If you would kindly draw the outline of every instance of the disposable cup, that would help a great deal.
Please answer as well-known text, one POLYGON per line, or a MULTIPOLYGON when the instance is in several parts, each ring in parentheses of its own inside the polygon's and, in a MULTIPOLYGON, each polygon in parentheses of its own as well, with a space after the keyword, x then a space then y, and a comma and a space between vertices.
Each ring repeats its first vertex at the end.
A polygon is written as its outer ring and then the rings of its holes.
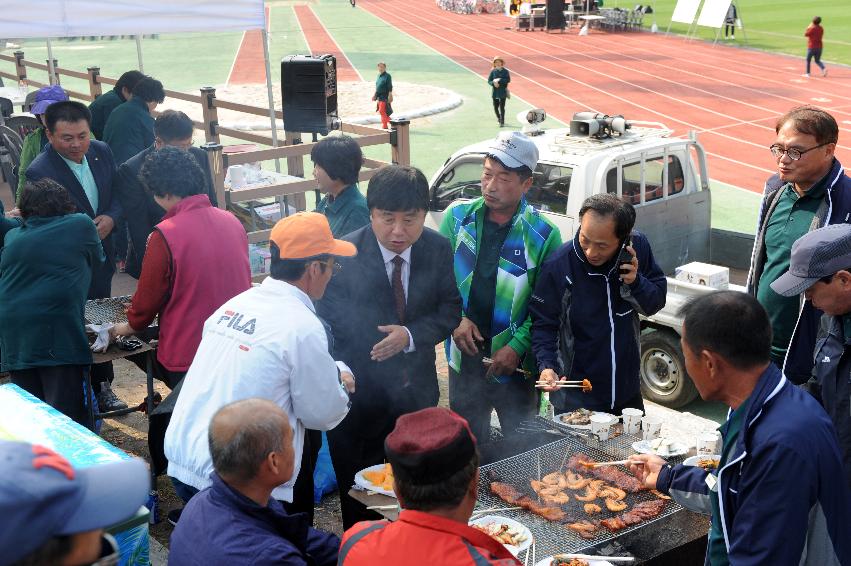
POLYGON ((697 454, 704 455, 711 455, 720 454, 720 434, 716 432, 707 432, 699 436, 696 443, 697 449, 697 454))
POLYGON ((661 431, 662 421, 659 417, 651 416, 645 416, 641 419, 642 427, 642 438, 645 440, 651 440, 661 437, 661 431))
POLYGON ((228 168, 228 172, 230 177, 231 189, 237 189, 243 187, 246 183, 246 179, 245 170, 242 165, 235 165, 228 168))
POLYGON ((591 431, 592 435, 596 436, 601 442, 609 439, 611 427, 614 421, 610 415, 602 414, 593 414, 590 418, 591 431))
POLYGON ((627 434, 635 435, 640 431, 641 419, 643 415, 643 410, 632 408, 624 408, 622 412, 624 431, 627 434))

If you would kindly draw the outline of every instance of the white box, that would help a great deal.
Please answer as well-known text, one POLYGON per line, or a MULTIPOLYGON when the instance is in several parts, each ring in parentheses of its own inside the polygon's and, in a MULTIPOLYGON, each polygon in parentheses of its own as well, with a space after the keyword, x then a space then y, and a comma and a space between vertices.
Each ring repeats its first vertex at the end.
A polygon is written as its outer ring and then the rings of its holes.
POLYGON ((729 286, 729 268, 715 265, 698 262, 693 262, 683 266, 677 267, 675 271, 675 279, 695 284, 707 286, 719 290, 727 290, 729 286))

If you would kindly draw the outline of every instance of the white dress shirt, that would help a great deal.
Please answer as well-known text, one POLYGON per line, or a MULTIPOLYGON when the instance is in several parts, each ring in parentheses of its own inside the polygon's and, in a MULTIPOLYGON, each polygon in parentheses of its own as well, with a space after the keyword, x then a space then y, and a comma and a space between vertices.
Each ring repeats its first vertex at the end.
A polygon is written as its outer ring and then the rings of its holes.
MULTIPOLYGON (((382 255, 387 275, 392 288, 393 283, 392 279, 394 267, 393 260, 397 255, 401 257, 403 261, 401 268, 401 277, 406 303, 408 299, 408 294, 410 270, 411 246, 399 254, 386 249, 380 242, 377 242, 382 255)), ((415 351, 413 339, 409 329, 403 325, 409 336, 409 345, 402 351, 405 353, 410 353, 415 351)))

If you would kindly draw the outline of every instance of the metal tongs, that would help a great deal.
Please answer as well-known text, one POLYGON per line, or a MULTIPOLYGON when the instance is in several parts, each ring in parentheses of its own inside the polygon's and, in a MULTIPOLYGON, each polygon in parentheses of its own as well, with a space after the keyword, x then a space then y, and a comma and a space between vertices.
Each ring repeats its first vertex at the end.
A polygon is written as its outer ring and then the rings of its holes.
POLYGON ((520 425, 515 431, 522 433, 541 433, 541 432, 559 435, 560 436, 572 436, 588 440, 590 437, 590 433, 577 430, 552 420, 538 416, 531 420, 520 421, 520 425))

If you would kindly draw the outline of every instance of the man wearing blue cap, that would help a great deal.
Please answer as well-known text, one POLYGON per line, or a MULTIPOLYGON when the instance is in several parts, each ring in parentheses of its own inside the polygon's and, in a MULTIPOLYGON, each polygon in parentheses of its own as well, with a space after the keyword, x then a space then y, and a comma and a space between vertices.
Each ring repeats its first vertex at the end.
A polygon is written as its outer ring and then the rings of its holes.
POLYGON ((789 271, 770 284, 772 289, 781 296, 792 297, 803 294, 813 307, 823 312, 814 352, 813 378, 810 389, 821 401, 832 421, 837 434, 842 455, 846 480, 851 488, 851 224, 837 224, 815 230, 798 239, 792 246, 789 271))
POLYGON ((36 93, 35 101, 30 110, 42 125, 27 135, 23 142, 19 161, 17 194, 20 195, 27 181, 26 170, 30 164, 49 142, 44 125, 43 116, 48 106, 56 102, 68 100, 68 95, 60 85, 52 85, 40 88, 36 93))
POLYGON ((0 441, 0 564, 117 564, 117 541, 103 532, 105 528, 119 523, 136 513, 147 497, 150 480, 145 463, 139 459, 123 460, 76 470, 64 457, 45 447, 22 442, 0 441))

